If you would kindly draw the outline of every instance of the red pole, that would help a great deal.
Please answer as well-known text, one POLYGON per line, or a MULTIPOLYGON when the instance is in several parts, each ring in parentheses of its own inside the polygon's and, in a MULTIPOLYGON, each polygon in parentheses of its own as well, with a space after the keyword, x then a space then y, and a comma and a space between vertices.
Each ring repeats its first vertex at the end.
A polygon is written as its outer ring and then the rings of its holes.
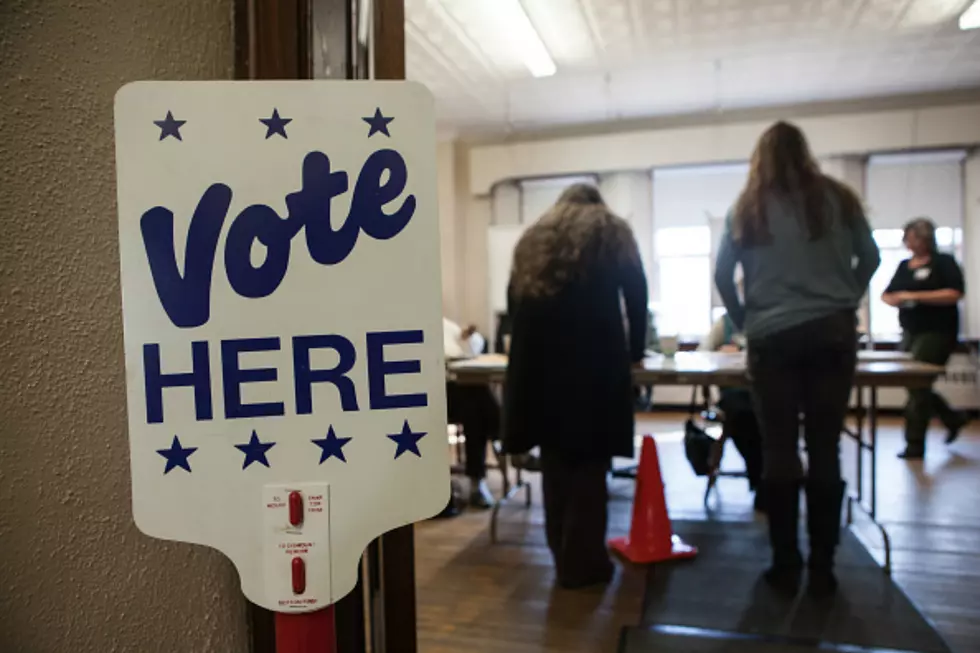
POLYGON ((275 613, 276 653, 337 653, 334 614, 334 606, 330 605, 326 608, 314 612, 304 613, 275 613))

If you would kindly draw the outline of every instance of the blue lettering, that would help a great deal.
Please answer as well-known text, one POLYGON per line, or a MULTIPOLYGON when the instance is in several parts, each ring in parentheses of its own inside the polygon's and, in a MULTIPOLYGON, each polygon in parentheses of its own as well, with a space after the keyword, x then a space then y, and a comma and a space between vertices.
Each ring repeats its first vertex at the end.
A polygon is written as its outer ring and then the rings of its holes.
POLYGON ((331 223, 331 202, 335 196, 345 193, 349 188, 348 175, 344 172, 331 172, 329 158, 320 152, 311 152, 304 159, 302 172, 303 180, 302 190, 286 196, 286 203, 291 215, 300 216, 306 228, 306 242, 311 258, 322 265, 332 265, 343 261, 353 249, 359 234, 360 224, 358 215, 352 210, 341 228, 334 230, 331 223))
POLYGON ((162 306, 174 325, 181 328, 192 328, 206 323, 209 318, 211 285, 215 252, 221 229, 229 207, 232 195, 230 188, 221 184, 213 184, 202 196, 196 208, 190 224, 185 251, 183 277, 177 269, 174 239, 174 214, 164 207, 154 207, 143 214, 140 225, 149 265, 156 290, 162 306))
POLYGON ((245 383, 276 381, 278 376, 277 368, 263 368, 241 369, 239 365, 239 354, 243 352, 276 351, 280 350, 280 339, 275 337, 229 340, 221 341, 221 350, 225 412, 226 419, 249 418, 285 415, 283 402, 270 402, 250 404, 242 404, 241 385, 245 383))
POLYGON ((355 365, 356 355, 354 346, 348 339, 338 335, 317 335, 313 336, 298 336, 293 338, 293 350, 296 404, 297 414, 312 414, 312 384, 320 382, 331 383, 336 387, 340 395, 342 409, 346 412, 358 410, 355 387, 353 381, 346 376, 355 365), (310 352, 313 349, 327 349, 334 349, 340 357, 337 365, 331 369, 311 370, 310 352))
POLYGON ((169 387, 181 387, 192 386, 194 389, 196 417, 198 421, 211 420, 213 416, 209 362, 208 343, 204 341, 196 341, 191 344, 192 356, 192 371, 188 373, 163 374, 161 370, 160 344, 147 344, 143 345, 146 416, 148 424, 160 423, 164 422, 163 409, 163 389, 169 387))
POLYGON ((301 226, 297 220, 282 220, 274 210, 264 205, 252 205, 243 210, 230 228, 225 245, 225 265, 230 285, 241 297, 256 298, 268 296, 276 290, 286 274, 290 252, 290 241, 301 226), (258 268, 253 267, 251 261, 252 243, 257 240, 266 247, 265 259, 258 268))
POLYGON ((385 377, 389 375, 404 374, 418 374, 421 370, 420 360, 386 361, 384 357, 384 345, 409 344, 423 343, 424 337, 422 330, 408 330, 404 331, 376 332, 367 334, 367 350, 370 406, 372 410, 418 407, 427 405, 427 395, 423 393, 392 395, 387 394, 385 386, 385 377))
MULTIPOLYGON (((318 334, 292 337, 293 376, 297 416, 313 414, 313 385, 324 383, 333 385, 338 393, 342 410, 348 412, 359 410, 357 390, 349 375, 357 360, 357 351, 351 340, 339 334, 318 334), (331 350, 337 354, 337 361, 331 367, 314 369, 311 360, 313 350, 331 350)), ((278 381, 278 367, 243 367, 241 357, 244 353, 277 352, 282 348, 279 336, 222 340, 219 345, 225 420, 285 416, 285 403, 278 401, 244 403, 242 388, 244 384, 278 381)), ((194 389, 195 414, 198 421, 213 420, 212 384, 208 341, 193 341, 191 345, 192 371, 164 374, 161 369, 161 346, 155 343, 143 344, 143 355, 147 424, 164 423, 163 392, 165 388, 190 387, 194 389)), ((428 398, 425 392, 393 394, 386 389, 386 377, 397 375, 415 375, 421 372, 421 361, 413 358, 385 359, 386 346, 421 344, 425 341, 422 330, 397 330, 366 333, 367 379, 370 410, 385 410, 428 406, 428 398)))
POLYGON ((402 231, 414 215, 416 204, 416 198, 410 194, 398 209, 388 216, 383 210, 384 205, 397 198, 405 188, 407 180, 407 169, 404 160, 398 152, 388 149, 375 151, 368 159, 363 167, 356 183, 350 214, 357 215, 366 234, 378 240, 386 240, 392 238, 402 231), (389 172, 389 177, 383 185, 381 181, 385 171, 389 172))
MULTIPOLYGON (((258 204, 247 207, 231 223, 225 245, 224 264, 231 288, 240 296, 253 299, 269 296, 280 286, 287 272, 292 239, 305 227, 307 248, 312 259, 323 265, 342 263, 354 248, 360 231, 377 240, 390 240, 404 229, 414 216, 417 205, 416 198, 411 194, 389 215, 383 209, 405 191, 408 173, 404 159, 396 150, 382 149, 373 153, 361 168, 355 186, 350 210, 343 225, 334 230, 331 212, 331 199, 348 191, 348 174, 342 171, 331 172, 329 157, 320 152, 309 152, 302 163, 302 189, 285 197, 288 215, 284 220, 270 206, 258 204), (251 250, 256 240, 266 247, 266 257, 257 268, 251 264, 251 250)), ((218 241, 232 197, 231 188, 216 182, 204 192, 191 219, 185 251, 183 276, 177 269, 172 212, 161 206, 145 211, 141 219, 141 230, 150 270, 159 299, 171 322, 179 328, 194 328, 209 321, 212 277, 218 241)))

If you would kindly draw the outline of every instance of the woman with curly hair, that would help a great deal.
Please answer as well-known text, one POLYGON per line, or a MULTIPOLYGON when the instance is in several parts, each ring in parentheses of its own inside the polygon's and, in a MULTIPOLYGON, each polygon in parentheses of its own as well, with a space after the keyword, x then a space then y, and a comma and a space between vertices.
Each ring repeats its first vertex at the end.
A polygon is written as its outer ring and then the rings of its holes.
POLYGON ((553 555, 558 583, 566 589, 610 581, 614 569, 606 549, 607 503, 606 476, 613 456, 634 456, 633 388, 630 365, 643 359, 646 336, 647 286, 637 245, 628 223, 610 212, 596 187, 577 183, 566 190, 552 208, 524 234, 516 247, 508 293, 508 312, 512 320, 510 355, 504 391, 504 443, 508 453, 523 453, 540 446, 547 541, 553 555))

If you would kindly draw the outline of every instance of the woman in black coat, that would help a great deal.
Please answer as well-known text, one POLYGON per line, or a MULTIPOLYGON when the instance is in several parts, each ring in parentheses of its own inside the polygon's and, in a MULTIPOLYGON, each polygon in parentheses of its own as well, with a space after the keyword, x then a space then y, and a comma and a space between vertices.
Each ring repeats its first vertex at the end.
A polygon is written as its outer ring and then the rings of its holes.
POLYGON ((605 546, 607 515, 606 476, 613 456, 634 456, 633 388, 630 365, 643 360, 646 334, 647 286, 636 242, 628 223, 609 212, 596 187, 577 183, 566 190, 555 205, 535 224, 526 231, 516 247, 508 296, 508 313, 512 320, 511 346, 504 393, 504 444, 508 453, 523 453, 538 445, 541 450, 547 541, 553 554, 559 583, 565 587, 577 587, 609 581, 614 570, 605 546))

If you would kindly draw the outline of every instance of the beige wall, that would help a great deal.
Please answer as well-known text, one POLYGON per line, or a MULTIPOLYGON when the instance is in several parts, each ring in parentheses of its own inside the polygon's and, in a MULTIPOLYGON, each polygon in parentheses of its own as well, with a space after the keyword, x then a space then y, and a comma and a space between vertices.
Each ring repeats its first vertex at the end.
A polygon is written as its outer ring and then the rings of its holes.
POLYGON ((219 554, 205 548, 153 540, 137 532, 131 517, 118 270, 112 126, 112 95, 123 82, 136 79, 229 78, 232 70, 231 1, 165 0, 4 0, 0 6, 0 207, 3 235, 0 245, 0 435, 0 651, 12 653, 207 652, 235 653, 247 651, 244 609, 234 568, 219 554))
POLYGON ((455 251, 456 247, 456 215, 455 146, 453 141, 442 141, 437 144, 437 187, 439 205, 440 249, 442 268, 442 284, 443 312, 445 316, 456 319, 457 307, 455 251))
MULTIPOLYGON (((440 184, 455 187, 453 206, 456 252, 444 252, 444 295, 455 296, 455 320, 475 323, 489 333, 490 315, 487 226, 491 220, 491 197, 497 184, 515 179, 599 172, 601 180, 621 182, 624 174, 646 174, 651 168, 742 161, 748 157, 760 132, 778 115, 758 111, 722 116, 701 117, 702 122, 668 123, 650 126, 557 135, 526 135, 470 144, 457 141, 451 178, 440 169, 440 184)), ((962 97, 924 97, 887 103, 872 101, 832 108, 794 107, 784 111, 805 129, 816 153, 830 163, 830 173, 848 178, 851 183, 857 159, 870 152, 973 146, 980 143, 980 98, 973 92, 962 97)), ((640 237, 650 243, 643 214, 634 221, 640 237)))
MULTIPOLYGON (((771 119, 722 117, 705 118, 704 123, 607 133, 478 145, 471 149, 469 188, 474 195, 487 194, 495 183, 509 178, 638 170, 681 165, 722 163, 744 160, 760 135, 771 123, 771 119)), ((980 143, 980 102, 975 101, 950 105, 922 106, 884 111, 864 110, 813 116, 804 108, 789 110, 779 117, 793 120, 805 131, 814 153, 819 156, 859 155, 873 152, 962 146, 980 143)))
POLYGON ((474 197, 468 192, 467 181, 469 177, 469 152, 467 144, 457 141, 444 141, 437 144, 437 171, 441 240, 441 255, 444 313, 449 318, 463 325, 476 324, 484 334, 490 334, 488 289, 487 230, 491 221, 489 197, 474 197))
POLYGON ((964 256, 964 262, 968 301, 965 313, 965 333, 970 336, 980 338, 980 301, 970 301, 971 297, 980 297, 976 290, 980 285, 980 150, 974 150, 964 164, 964 251, 975 253, 970 256, 964 256))

